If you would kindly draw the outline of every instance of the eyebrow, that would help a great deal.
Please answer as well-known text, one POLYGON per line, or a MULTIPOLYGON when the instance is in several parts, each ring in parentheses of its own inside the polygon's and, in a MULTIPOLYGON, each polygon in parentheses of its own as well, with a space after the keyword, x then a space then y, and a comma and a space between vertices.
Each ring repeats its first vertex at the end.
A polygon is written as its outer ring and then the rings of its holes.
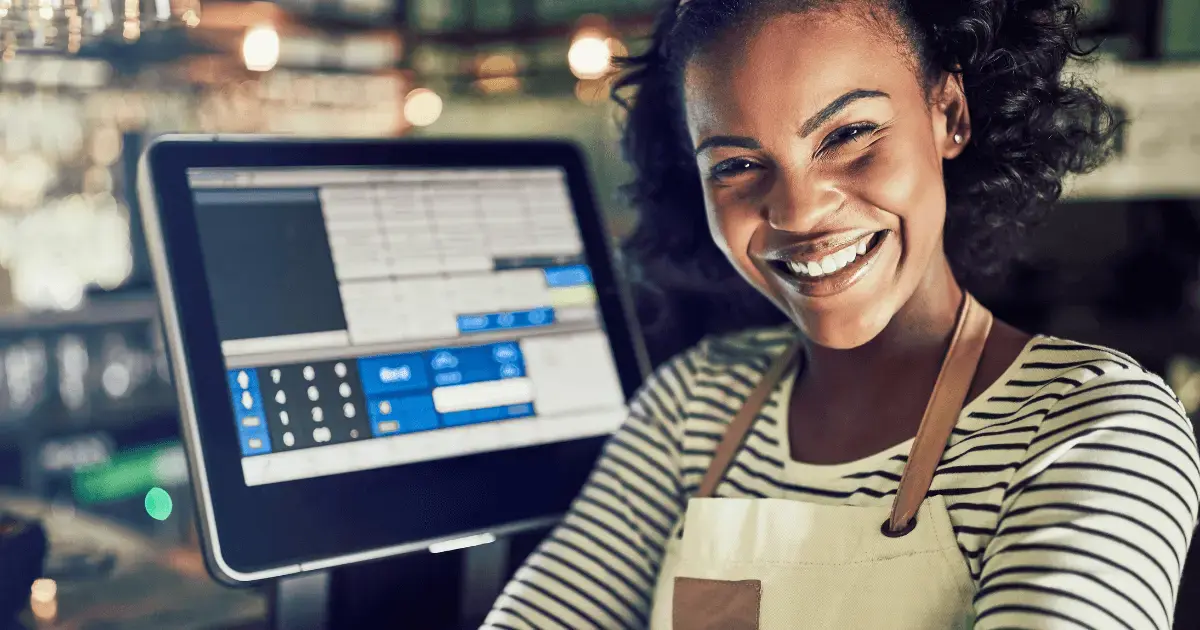
POLYGON ((824 123, 837 114, 850 104, 856 101, 869 98, 891 98, 887 93, 875 90, 863 90, 859 89, 848 92, 837 98, 807 120, 802 126, 800 131, 801 137, 806 137, 811 134, 824 123))
MULTIPOLYGON (((814 132, 819 127, 855 101, 870 98, 891 98, 888 94, 882 91, 857 89, 843 94, 804 122, 800 131, 802 137, 806 137, 814 132)), ((742 136, 719 135, 706 138, 695 149, 696 156, 708 149, 718 147, 733 147, 754 150, 761 150, 761 144, 754 139, 742 136)))
POLYGON ((722 147, 734 147, 752 150, 758 150, 762 148, 759 142, 751 138, 740 136, 718 135, 720 136, 712 136, 702 141, 695 149, 695 154, 698 155, 709 148, 722 147))

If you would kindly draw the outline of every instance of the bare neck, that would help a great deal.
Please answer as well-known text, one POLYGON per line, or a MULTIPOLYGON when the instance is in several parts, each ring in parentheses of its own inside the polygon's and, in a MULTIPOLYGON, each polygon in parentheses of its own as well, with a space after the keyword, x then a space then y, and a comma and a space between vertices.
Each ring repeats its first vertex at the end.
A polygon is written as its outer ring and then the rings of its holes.
POLYGON ((853 389, 860 394, 890 390, 905 379, 906 374, 921 379, 922 368, 931 365, 940 366, 954 330, 964 294, 946 262, 931 269, 912 296, 900 309, 881 333, 868 343, 850 350, 836 350, 809 343, 806 348, 805 380, 810 385, 832 393, 853 389))

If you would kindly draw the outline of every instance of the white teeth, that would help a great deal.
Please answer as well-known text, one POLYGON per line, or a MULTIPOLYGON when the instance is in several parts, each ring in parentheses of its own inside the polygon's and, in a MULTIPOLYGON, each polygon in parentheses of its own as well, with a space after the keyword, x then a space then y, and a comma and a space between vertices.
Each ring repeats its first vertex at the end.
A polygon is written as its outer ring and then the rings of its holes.
POLYGON ((844 268, 856 260, 858 256, 866 253, 870 240, 874 235, 870 235, 853 244, 842 249, 832 254, 827 255, 818 261, 801 262, 797 261, 787 261, 786 266, 792 273, 803 276, 818 277, 832 274, 844 268))

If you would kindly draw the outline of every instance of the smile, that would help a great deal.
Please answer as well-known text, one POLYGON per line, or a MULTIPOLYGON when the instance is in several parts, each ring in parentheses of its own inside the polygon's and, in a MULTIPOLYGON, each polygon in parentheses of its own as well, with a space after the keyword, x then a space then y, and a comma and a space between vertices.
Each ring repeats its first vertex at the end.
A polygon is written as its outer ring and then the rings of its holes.
POLYGON ((877 257, 888 232, 883 230, 864 235, 851 242, 830 247, 813 248, 784 255, 776 254, 766 261, 774 272, 784 280, 802 293, 814 297, 831 295, 841 292, 864 276, 872 261, 877 257))

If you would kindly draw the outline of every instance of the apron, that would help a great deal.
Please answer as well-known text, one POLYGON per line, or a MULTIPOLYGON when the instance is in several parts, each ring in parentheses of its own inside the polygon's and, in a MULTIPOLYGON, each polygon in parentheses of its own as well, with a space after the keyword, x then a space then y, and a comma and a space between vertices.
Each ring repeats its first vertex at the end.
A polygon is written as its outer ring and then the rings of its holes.
POLYGON ((867 507, 815 504, 793 500, 712 498, 768 396, 799 355, 798 343, 777 358, 729 425, 698 490, 668 542, 655 591, 651 630, 763 630, 887 628, 892 629, 955 629, 972 627, 974 586, 954 535, 946 508, 940 497, 926 497, 946 443, 960 415, 992 323, 991 313, 965 293, 952 340, 917 432, 892 507, 867 507))

